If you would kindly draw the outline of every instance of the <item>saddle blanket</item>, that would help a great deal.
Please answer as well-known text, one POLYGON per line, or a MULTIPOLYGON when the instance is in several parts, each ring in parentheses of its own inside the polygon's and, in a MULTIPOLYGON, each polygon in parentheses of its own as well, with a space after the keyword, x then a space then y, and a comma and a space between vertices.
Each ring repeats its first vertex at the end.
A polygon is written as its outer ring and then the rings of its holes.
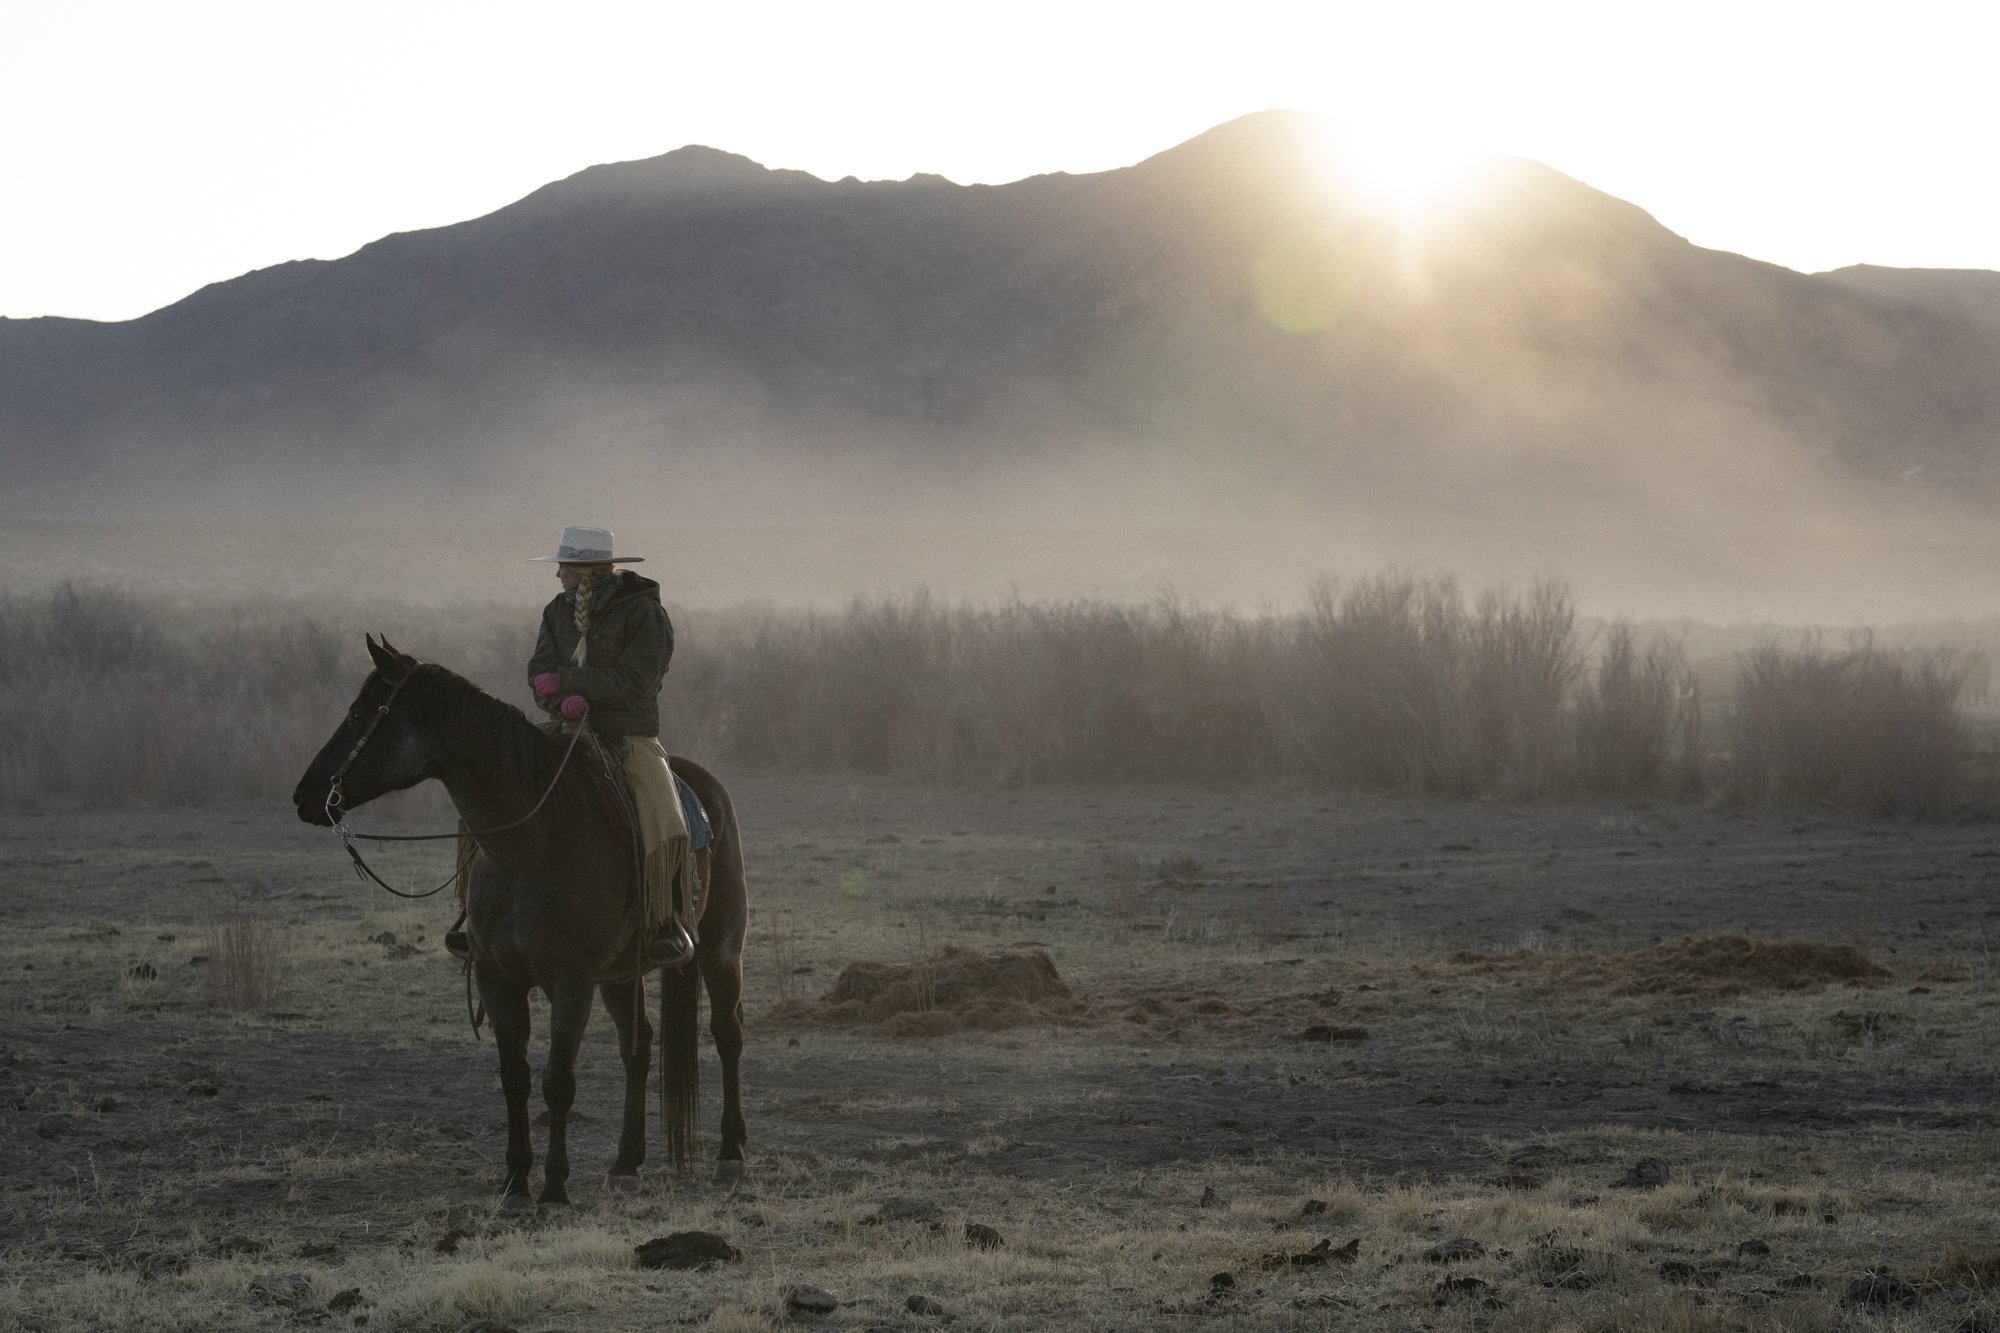
POLYGON ((690 837, 691 850, 699 851, 709 845, 712 837, 712 830, 704 809, 698 797, 689 784, 677 774, 673 774, 674 780, 690 837))

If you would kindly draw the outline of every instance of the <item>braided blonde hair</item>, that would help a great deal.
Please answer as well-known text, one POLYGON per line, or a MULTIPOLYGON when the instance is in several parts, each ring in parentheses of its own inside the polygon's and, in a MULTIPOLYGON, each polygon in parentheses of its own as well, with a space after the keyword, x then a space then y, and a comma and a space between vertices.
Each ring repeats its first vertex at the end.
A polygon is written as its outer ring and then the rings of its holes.
POLYGON ((598 580, 612 578, 615 572, 611 563, 576 564, 580 580, 575 592, 573 621, 580 637, 573 657, 574 664, 580 666, 587 665, 587 650, 591 616, 591 603, 598 580))

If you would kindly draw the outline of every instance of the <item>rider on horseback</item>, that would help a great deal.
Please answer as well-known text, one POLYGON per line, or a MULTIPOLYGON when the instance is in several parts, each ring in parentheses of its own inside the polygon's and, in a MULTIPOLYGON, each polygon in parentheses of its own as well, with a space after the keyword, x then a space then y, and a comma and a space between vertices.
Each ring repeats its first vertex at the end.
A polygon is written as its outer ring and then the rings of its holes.
POLYGON ((693 957, 695 943, 682 917, 692 907, 694 866, 685 814, 661 744, 658 697, 673 651, 675 635, 656 582, 613 565, 639 563, 644 557, 614 556, 613 534, 606 529, 566 526, 555 554, 531 560, 557 563, 562 591, 546 605, 527 674, 535 700, 557 726, 577 727, 588 717, 592 733, 608 741, 625 740, 623 763, 644 840, 647 919, 658 923, 648 946, 648 964, 655 967, 680 965, 693 957))

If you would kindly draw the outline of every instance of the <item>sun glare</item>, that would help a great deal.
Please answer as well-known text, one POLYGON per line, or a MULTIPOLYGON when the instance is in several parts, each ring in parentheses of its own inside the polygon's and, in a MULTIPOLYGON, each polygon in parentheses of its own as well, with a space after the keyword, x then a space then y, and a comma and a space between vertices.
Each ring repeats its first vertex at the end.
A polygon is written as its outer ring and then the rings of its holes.
POLYGON ((1361 206, 1405 224, 1429 222, 1474 191, 1486 171, 1486 155, 1450 145, 1422 132, 1385 124, 1345 133, 1328 133, 1322 145, 1332 188, 1361 206))

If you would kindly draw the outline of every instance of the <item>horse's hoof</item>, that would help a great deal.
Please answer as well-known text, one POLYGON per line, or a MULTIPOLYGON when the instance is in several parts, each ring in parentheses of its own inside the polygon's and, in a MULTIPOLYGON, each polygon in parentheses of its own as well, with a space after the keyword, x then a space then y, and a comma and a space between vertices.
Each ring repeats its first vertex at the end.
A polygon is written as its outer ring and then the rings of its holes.
POLYGON ((746 1180, 744 1163, 740 1158, 718 1161, 713 1180, 716 1185, 734 1188, 741 1185, 746 1180))
POLYGON ((545 1189, 537 1201, 538 1206, 571 1206, 571 1201, 565 1190, 551 1190, 545 1189))
POLYGON ((501 1211, 508 1214, 519 1214, 531 1212, 536 1204, 528 1193, 511 1193, 503 1196, 500 1206, 501 1211))
POLYGON ((635 1169, 629 1172, 607 1172, 605 1179, 605 1188, 608 1194, 633 1197, 640 1193, 640 1175, 635 1169))

